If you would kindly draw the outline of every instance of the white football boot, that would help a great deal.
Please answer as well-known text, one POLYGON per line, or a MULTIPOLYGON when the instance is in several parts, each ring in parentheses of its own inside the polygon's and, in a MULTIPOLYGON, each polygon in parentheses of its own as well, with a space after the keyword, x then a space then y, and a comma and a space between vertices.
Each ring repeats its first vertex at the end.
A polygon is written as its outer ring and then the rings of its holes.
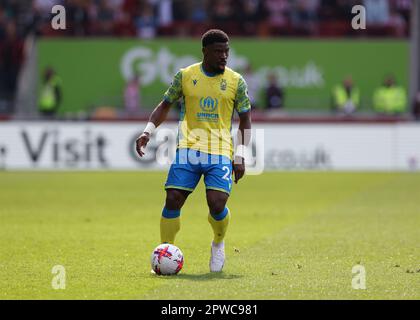
POLYGON ((210 264, 210 272, 221 272, 223 268, 225 260, 225 258, 224 241, 219 244, 214 244, 214 242, 212 242, 211 251, 210 264))

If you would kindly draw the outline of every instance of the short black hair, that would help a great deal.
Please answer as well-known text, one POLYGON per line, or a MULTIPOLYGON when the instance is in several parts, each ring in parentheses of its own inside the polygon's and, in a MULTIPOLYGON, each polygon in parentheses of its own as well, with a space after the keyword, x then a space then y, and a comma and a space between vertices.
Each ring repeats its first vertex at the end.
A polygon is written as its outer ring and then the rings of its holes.
POLYGON ((202 39, 202 46, 205 47, 214 43, 221 42, 221 43, 225 43, 229 41, 229 37, 228 36, 224 31, 217 29, 211 29, 209 30, 203 34, 202 39))

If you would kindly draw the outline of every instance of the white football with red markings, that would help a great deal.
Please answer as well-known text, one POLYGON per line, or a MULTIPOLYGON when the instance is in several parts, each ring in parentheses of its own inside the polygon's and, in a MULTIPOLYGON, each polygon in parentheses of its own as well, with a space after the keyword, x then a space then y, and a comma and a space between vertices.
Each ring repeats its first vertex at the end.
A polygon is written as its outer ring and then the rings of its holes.
POLYGON ((184 260, 183 254, 179 248, 171 244, 166 243, 158 245, 153 251, 151 258, 151 266, 153 271, 158 275, 173 275, 177 274, 181 270, 183 266, 184 260))

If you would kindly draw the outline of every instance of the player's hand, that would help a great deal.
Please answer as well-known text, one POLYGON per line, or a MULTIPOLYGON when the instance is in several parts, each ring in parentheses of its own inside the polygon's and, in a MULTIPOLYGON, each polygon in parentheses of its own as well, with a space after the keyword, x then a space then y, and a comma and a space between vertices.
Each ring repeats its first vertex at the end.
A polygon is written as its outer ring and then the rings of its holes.
POLYGON ((141 157, 145 154, 142 149, 143 148, 145 148, 150 139, 150 134, 147 132, 145 132, 139 136, 136 141, 136 150, 139 156, 141 157))
POLYGON ((244 176, 245 170, 245 162, 244 158, 238 156, 234 158, 233 165, 233 172, 235 180, 234 179, 235 184, 244 176))

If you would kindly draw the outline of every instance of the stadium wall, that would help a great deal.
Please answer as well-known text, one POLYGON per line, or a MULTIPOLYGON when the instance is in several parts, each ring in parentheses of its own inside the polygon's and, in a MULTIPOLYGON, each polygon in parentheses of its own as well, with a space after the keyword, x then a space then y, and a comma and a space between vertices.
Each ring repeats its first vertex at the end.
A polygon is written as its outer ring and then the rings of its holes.
MULTIPOLYGON (((99 123, 61 122, 7 122, 0 125, 0 169, 7 170, 167 170, 176 146, 177 123, 169 123, 162 126, 153 137, 147 148, 145 157, 141 159, 135 154, 134 141, 146 123, 108 122, 99 123), (157 162, 156 158, 165 160, 161 163, 157 162)), ((376 170, 386 171, 403 170, 420 170, 420 125, 412 123, 388 124, 254 124, 253 155, 258 155, 257 160, 250 155, 249 169, 258 172, 264 170, 376 170)))

